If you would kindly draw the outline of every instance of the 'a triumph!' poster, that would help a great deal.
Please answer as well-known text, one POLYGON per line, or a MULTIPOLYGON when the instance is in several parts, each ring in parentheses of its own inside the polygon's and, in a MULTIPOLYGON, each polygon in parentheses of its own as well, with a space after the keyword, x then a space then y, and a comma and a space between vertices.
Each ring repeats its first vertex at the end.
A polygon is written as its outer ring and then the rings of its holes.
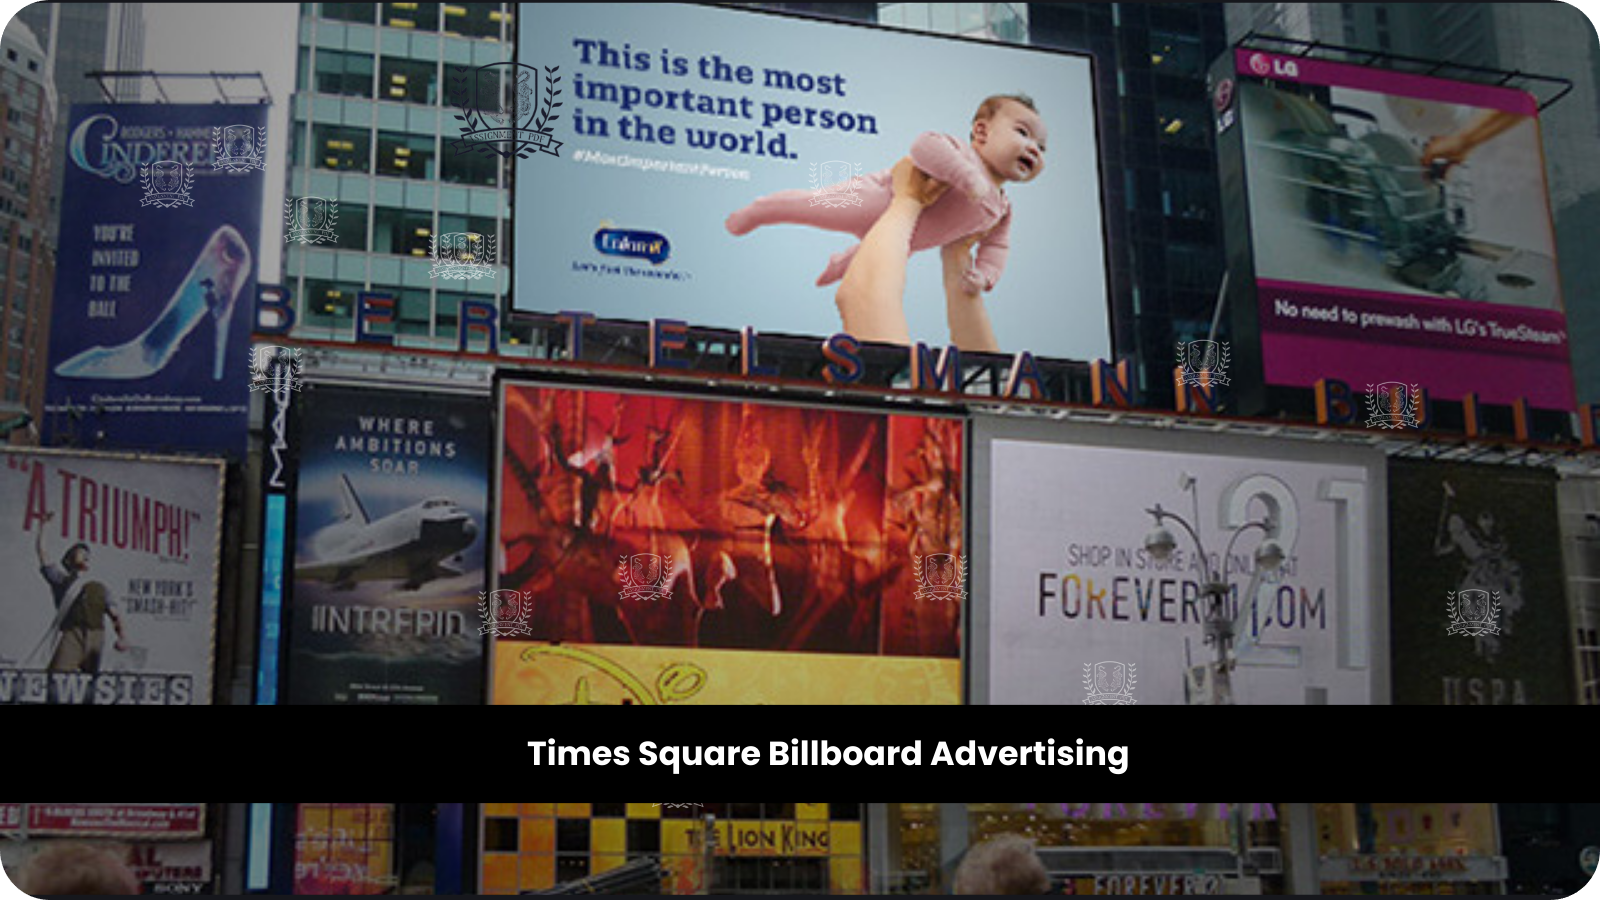
POLYGON ((315 387, 307 390, 295 443, 298 460, 288 694, 291 703, 477 703, 482 696, 480 620, 477 609, 484 578, 484 532, 488 477, 489 403, 487 398, 315 387))
POLYGON ((1490 466, 1394 460, 1390 467, 1391 622, 1395 702, 1401 703, 1463 705, 1564 704, 1572 702, 1572 675, 1554 473, 1490 466))
POLYGON ((0 704, 190 705, 211 703, 222 482, 222 465, 209 461, 139 459, 101 454, 0 448, 0 576, 8 589, 0 593, 0 704))
POLYGON ((242 454, 247 436, 249 368, 247 348, 256 288, 267 135, 265 105, 164 104, 74 105, 66 145, 56 152, 65 167, 44 425, 53 442, 103 440, 105 446, 210 450, 242 454))

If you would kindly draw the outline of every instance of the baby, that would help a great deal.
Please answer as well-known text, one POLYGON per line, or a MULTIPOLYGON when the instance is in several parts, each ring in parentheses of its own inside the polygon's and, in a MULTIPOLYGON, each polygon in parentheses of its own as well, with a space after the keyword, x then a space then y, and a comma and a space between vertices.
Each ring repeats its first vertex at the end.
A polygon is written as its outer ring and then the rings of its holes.
MULTIPOLYGON (((912 253, 950 244, 981 232, 975 262, 965 275, 968 292, 991 291, 998 281, 1008 255, 1011 205, 1001 186, 1008 181, 1027 183, 1044 169, 1047 130, 1031 99, 1022 95, 995 95, 983 100, 974 116, 969 146, 945 134, 926 132, 911 145, 910 158, 919 170, 952 187, 920 216, 911 239, 912 253)), ((725 227, 736 236, 768 224, 797 224, 850 233, 862 239, 890 205, 892 197, 890 168, 855 180, 861 205, 814 203, 817 191, 789 190, 762 197, 728 217, 725 227)), ((817 282, 821 287, 841 280, 860 245, 834 255, 817 282)), ((822 195, 838 195, 829 189, 822 195)))

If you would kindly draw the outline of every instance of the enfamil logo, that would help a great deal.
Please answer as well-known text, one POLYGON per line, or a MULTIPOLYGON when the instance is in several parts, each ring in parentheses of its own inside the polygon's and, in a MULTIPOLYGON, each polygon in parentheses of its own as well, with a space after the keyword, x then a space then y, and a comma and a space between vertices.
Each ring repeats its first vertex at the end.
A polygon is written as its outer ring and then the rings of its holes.
POLYGON ((594 248, 604 255, 645 259, 658 267, 669 258, 671 250, 670 242, 664 235, 654 232, 611 228, 604 224, 594 235, 594 248))

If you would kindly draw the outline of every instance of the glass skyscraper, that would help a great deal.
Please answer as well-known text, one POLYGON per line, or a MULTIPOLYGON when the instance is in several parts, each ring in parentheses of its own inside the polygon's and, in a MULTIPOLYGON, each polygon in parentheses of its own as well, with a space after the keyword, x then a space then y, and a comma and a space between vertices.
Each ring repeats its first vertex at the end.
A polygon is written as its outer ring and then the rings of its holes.
POLYGON ((286 206, 306 197, 326 200, 335 241, 285 245, 283 283, 293 294, 297 316, 295 334, 302 338, 353 339, 358 295, 367 291, 395 298, 394 325, 375 325, 373 332, 397 335, 397 345, 432 336, 454 342, 460 302, 469 298, 497 303, 509 284, 509 165, 496 154, 457 153, 452 145, 459 129, 456 86, 466 91, 478 66, 511 61, 513 25, 509 3, 306 3, 301 5, 296 91, 291 102, 291 135, 286 206), (495 241, 495 277, 451 280, 433 277, 433 241, 442 234, 473 232, 495 241))

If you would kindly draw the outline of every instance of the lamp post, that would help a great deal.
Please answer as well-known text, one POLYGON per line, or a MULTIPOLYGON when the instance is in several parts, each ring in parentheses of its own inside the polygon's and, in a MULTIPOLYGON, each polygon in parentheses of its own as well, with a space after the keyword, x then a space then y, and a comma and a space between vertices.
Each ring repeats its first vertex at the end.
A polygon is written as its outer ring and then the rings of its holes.
MULTIPOLYGON (((1228 615, 1226 606, 1228 570, 1234 545, 1241 535, 1254 528, 1263 531, 1263 539, 1254 554, 1256 574, 1279 569, 1286 555, 1277 541, 1278 523, 1273 515, 1234 527, 1223 554, 1220 574, 1214 571, 1197 528, 1179 514, 1163 509, 1159 503, 1147 511, 1156 522, 1145 538, 1145 549, 1160 562, 1168 559, 1177 547, 1177 539, 1165 523, 1169 520, 1178 524, 1194 541, 1202 566, 1202 592, 1208 599, 1204 621, 1205 642, 1215 647, 1216 662, 1207 682, 1205 699, 1199 702, 1210 705, 1229 705, 1233 703, 1230 671, 1232 664, 1229 657, 1235 634, 1233 621, 1228 615)), ((1200 522, 1198 494, 1195 477, 1183 472, 1179 478, 1180 490, 1190 491, 1193 500, 1195 524, 1200 522)), ((1253 577, 1246 602, 1253 604, 1256 581, 1253 577)))

